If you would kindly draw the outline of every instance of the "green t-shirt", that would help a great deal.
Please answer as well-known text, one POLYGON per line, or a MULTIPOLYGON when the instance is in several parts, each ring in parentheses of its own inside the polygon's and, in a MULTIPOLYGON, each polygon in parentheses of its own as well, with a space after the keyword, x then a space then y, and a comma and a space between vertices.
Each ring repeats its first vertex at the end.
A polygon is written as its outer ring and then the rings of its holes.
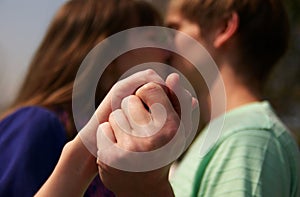
POLYGON ((274 113, 268 102, 257 102, 240 107, 229 112, 225 115, 213 121, 211 125, 218 124, 224 120, 221 134, 217 141, 208 152, 208 153, 201 157, 200 148, 204 141, 207 129, 198 137, 192 145, 177 169, 171 182, 175 195, 179 197, 199 196, 210 197, 221 196, 219 197, 236 196, 293 197, 300 197, 300 157, 299 150, 295 141, 286 128, 279 120, 274 113))

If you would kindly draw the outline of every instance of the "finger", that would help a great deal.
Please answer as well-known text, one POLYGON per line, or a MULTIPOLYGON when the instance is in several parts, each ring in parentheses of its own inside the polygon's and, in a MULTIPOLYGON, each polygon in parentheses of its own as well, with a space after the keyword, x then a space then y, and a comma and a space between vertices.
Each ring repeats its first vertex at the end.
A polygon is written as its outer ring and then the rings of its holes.
POLYGON ((106 122, 99 125, 96 135, 97 145, 97 161, 100 160, 108 160, 105 158, 109 157, 108 152, 113 145, 117 142, 113 131, 112 128, 108 122, 106 122))
POLYGON ((177 114, 174 109, 167 95, 164 90, 159 84, 153 83, 148 83, 143 86, 137 90, 136 95, 149 107, 151 114, 151 116, 155 124, 159 127, 161 127, 157 125, 162 125, 165 123, 166 119, 169 114, 177 114))
POLYGON ((198 100, 194 97, 192 95, 189 91, 185 89, 186 95, 189 95, 187 96, 191 98, 191 104, 192 110, 196 109, 198 106, 198 100))
POLYGON ((112 110, 119 109, 121 106, 121 101, 126 97, 133 94, 139 87, 149 82, 151 82, 165 84, 164 80, 154 71, 150 69, 144 71, 138 72, 132 75, 131 76, 120 81, 114 86, 111 92, 112 97, 111 102, 112 110))
POLYGON ((199 103, 197 99, 194 97, 192 97, 192 108, 193 110, 199 107, 199 103))
POLYGON ((138 72, 134 74, 129 77, 122 80, 118 82, 118 89, 122 90, 122 94, 123 98, 129 95, 133 94, 136 89, 145 84, 151 82, 162 84, 165 84, 164 80, 153 70, 151 69, 146 69, 148 70, 138 72))
MULTIPOLYGON (((99 132, 103 132, 104 135, 110 140, 114 143, 116 143, 117 142, 113 131, 109 123, 110 122, 107 122, 100 124, 97 131, 97 136, 101 135, 100 134, 99 132)), ((98 149, 100 148, 98 147, 97 147, 98 149)))
POLYGON ((181 94, 182 94, 184 90, 190 97, 192 97, 192 109, 196 109, 194 108, 198 107, 198 101, 194 96, 193 98, 190 92, 182 87, 181 87, 180 83, 180 79, 178 74, 177 73, 173 73, 169 75, 166 80, 166 84, 168 88, 181 94))
POLYGON ((168 90, 168 95, 173 106, 175 110, 178 114, 180 116, 181 116, 181 112, 179 99, 178 98, 174 91, 173 91, 174 88, 173 87, 175 84, 176 83, 179 83, 176 81, 179 81, 179 76, 177 75, 173 75, 172 83, 174 83, 174 84, 174 85, 167 84, 167 82, 170 83, 170 79, 168 79, 169 78, 171 77, 167 76, 169 77, 166 80, 166 85, 167 85, 166 89, 168 90), (172 88, 173 88, 172 90, 171 88, 172 88))
POLYGON ((198 103, 197 99, 193 97, 191 93, 182 86, 180 82, 179 75, 175 73, 172 73, 167 77, 166 82, 167 87, 173 91, 176 95, 179 100, 180 100, 180 104, 186 107, 188 106, 188 110, 190 108, 189 106, 194 107, 196 107, 198 103), (189 104, 190 104, 192 105, 188 105, 189 104), (179 97, 181 98, 178 98, 179 97))
POLYGON ((113 131, 114 131, 114 135, 118 143, 119 139, 123 139, 126 134, 131 134, 131 130, 132 130, 129 123, 127 118, 126 117, 124 113, 121 109, 119 109, 112 112, 109 117, 109 122, 113 131))
POLYGON ((164 80, 153 70, 151 69, 146 69, 148 70, 141 71, 134 74, 122 80, 115 84, 108 94, 101 103, 99 107, 97 109, 95 113, 100 124, 101 123, 107 121, 108 121, 109 114, 114 110, 120 108, 122 99, 126 97, 127 96, 132 95, 135 91, 139 87, 149 82, 153 82, 163 84, 165 84, 164 80))
POLYGON ((149 112, 139 97, 135 95, 131 95, 123 99, 121 106, 121 107, 127 118, 133 130, 135 125, 144 125, 148 124, 151 120, 151 117, 149 112))
POLYGON ((114 162, 118 161, 120 154, 118 146, 118 143, 115 135, 117 130, 113 130, 113 129, 110 123, 107 122, 100 125, 97 132, 97 145, 98 149, 97 154, 97 162, 99 165, 101 161, 102 162, 109 166, 113 166, 114 162))
MULTIPOLYGON (((153 135, 158 131, 160 130, 163 125, 163 124, 158 125, 154 122, 148 109, 146 109, 144 104, 139 97, 135 95, 131 95, 123 99, 122 104, 122 110, 125 114, 129 122, 132 129, 131 135, 139 137, 149 137, 153 135)), ((166 113, 162 110, 160 110, 164 112, 159 112, 161 122, 165 123, 164 122, 166 118, 166 113)), ((151 107, 151 109, 152 115, 156 117, 157 109, 157 105, 156 108, 154 103, 151 107)))
POLYGON ((186 134, 186 137, 189 136, 192 130, 192 113, 194 102, 196 105, 196 99, 192 97, 191 93, 181 86, 179 78, 179 75, 175 73, 173 73, 169 75, 166 80, 166 85, 172 90, 173 90, 178 97, 180 105, 182 106, 181 111, 181 121, 183 122, 186 134))
POLYGON ((146 84, 141 87, 136 91, 136 94, 150 109, 152 105, 158 103, 162 104, 166 109, 169 112, 173 112, 174 110, 170 101, 166 93, 162 87, 161 86, 161 85, 151 82, 146 84))
MULTIPOLYGON (((142 139, 135 137, 139 135, 137 135, 130 126, 127 118, 124 113, 121 109, 117 109, 119 110, 116 110, 110 115, 109 122, 113 131, 117 141, 116 146, 124 150, 133 151, 138 151, 136 152, 142 151, 146 148, 144 143, 137 143, 142 139)), ((118 153, 118 151, 112 149, 111 153, 117 157, 121 155, 122 153, 123 152, 118 153)))
MULTIPOLYGON (((176 73, 172 73, 167 77, 166 82, 167 87, 172 90, 172 91, 175 95, 175 97, 179 100, 176 106, 173 107, 182 112, 180 104, 181 105, 186 109, 189 109, 192 104, 192 97, 190 93, 185 89, 181 86, 180 81, 179 75, 176 73)), ((186 111, 188 110, 184 110, 186 111)))
POLYGON ((166 80, 166 84, 169 88, 173 90, 178 89, 180 85, 179 82, 180 84, 180 79, 178 74, 177 73, 173 73, 169 75, 168 75, 166 80))

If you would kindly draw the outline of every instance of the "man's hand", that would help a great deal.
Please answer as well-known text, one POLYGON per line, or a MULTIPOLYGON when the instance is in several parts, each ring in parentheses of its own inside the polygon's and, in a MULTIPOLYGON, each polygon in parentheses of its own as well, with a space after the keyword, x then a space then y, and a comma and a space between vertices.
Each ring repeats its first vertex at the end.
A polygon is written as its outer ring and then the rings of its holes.
POLYGON ((178 75, 172 74, 166 79, 166 86, 178 95, 179 102, 171 102, 166 92, 161 85, 151 82, 144 85, 137 90, 135 94, 124 98, 119 109, 117 109, 110 114, 108 121, 100 125, 97 134, 98 157, 99 173, 105 185, 119 196, 154 196, 172 196, 173 192, 168 181, 169 166, 182 152, 185 148, 185 141, 191 131, 191 116, 192 106, 195 102, 191 95, 184 89, 180 86, 178 75), (184 120, 180 119, 178 112, 182 113, 184 120), (180 107, 178 103, 185 105, 180 107))

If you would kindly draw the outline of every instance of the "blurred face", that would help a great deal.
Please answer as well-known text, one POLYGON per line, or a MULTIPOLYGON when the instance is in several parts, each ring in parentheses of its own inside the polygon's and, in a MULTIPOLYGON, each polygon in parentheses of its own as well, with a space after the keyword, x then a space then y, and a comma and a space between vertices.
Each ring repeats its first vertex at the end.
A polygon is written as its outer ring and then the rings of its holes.
MULTIPOLYGON (((172 54, 170 61, 171 65, 179 70, 188 78, 192 85, 197 95, 199 101, 201 114, 201 118, 200 123, 204 124, 208 122, 210 118, 209 103, 209 93, 206 84, 201 75, 195 67, 195 66, 188 61, 184 58, 176 54, 172 54)), ((169 10, 169 11, 166 17, 166 25, 170 28, 174 29, 188 35, 193 38, 202 45, 206 45, 204 41, 201 37, 201 32, 199 26, 195 23, 183 17, 178 11, 174 10, 169 10)), ((182 35, 176 34, 174 38, 175 45, 179 51, 188 51, 190 57, 197 59, 199 57, 199 53, 195 50, 193 50, 190 43, 186 42, 182 35)))
POLYGON ((129 69, 144 63, 153 62, 166 63, 170 56, 170 52, 162 49, 156 48, 139 48, 141 46, 148 46, 155 45, 156 42, 161 42, 160 39, 161 39, 157 33, 149 28, 143 31, 134 32, 129 34, 128 37, 126 41, 126 45, 130 48, 138 48, 133 50, 132 50, 125 53, 118 57, 115 63, 118 70, 121 74, 125 72, 129 69))
MULTIPOLYGON (((200 30, 199 26, 195 23, 191 22, 183 17, 182 16, 179 12, 170 10, 166 18, 166 25, 170 28, 174 29, 190 36, 196 40, 201 43, 200 36, 200 30)), ((183 37, 178 34, 174 36, 174 43, 178 50, 188 50, 189 48, 189 43, 185 42, 183 37)), ((184 59, 177 56, 172 56, 172 60, 173 66, 178 67, 178 64, 182 66, 184 65, 186 69, 192 69, 193 66, 185 60, 184 59)), ((193 50, 188 52, 193 53, 193 50)))
POLYGON ((118 71, 118 72, 123 73, 125 72, 129 69, 144 63, 151 62, 153 62, 166 63, 168 58, 169 58, 169 52, 161 49, 153 48, 139 48, 141 49, 136 49, 128 52, 118 57, 116 64, 118 71))
POLYGON ((199 27, 196 23, 192 22, 185 18, 177 11, 172 12, 172 10, 170 10, 166 18, 166 25, 169 27, 177 30, 187 34, 197 40, 199 39, 200 35, 200 31, 199 27))

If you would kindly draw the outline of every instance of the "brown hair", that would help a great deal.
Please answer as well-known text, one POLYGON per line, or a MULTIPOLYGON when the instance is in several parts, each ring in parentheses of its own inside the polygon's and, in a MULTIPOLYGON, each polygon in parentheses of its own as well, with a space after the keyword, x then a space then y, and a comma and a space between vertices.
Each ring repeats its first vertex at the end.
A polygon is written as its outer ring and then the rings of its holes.
POLYGON ((69 115, 69 124, 70 128, 67 128, 68 132, 74 132, 74 125, 71 116, 72 112, 71 105, 73 85, 77 71, 81 63, 90 50, 100 41, 113 34, 132 27, 150 25, 159 25, 163 22, 157 11, 147 2, 136 0, 71 0, 64 4, 57 12, 52 21, 44 38, 34 56, 31 63, 25 80, 15 101, 6 114, 22 106, 31 105, 36 105, 44 107, 54 111, 58 109, 66 111, 69 115))
POLYGON ((251 75, 252 79, 263 81, 263 80, 277 61, 281 58, 287 49, 288 45, 289 33, 288 17, 281 0, 180 0, 177 2, 175 0, 174 5, 182 15, 184 17, 193 22, 195 22, 200 26, 202 35, 205 38, 209 33, 212 28, 220 22, 228 19, 234 11, 239 15, 239 25, 236 36, 239 44, 240 58, 245 66, 241 65, 237 68, 235 68, 243 74, 251 75))

